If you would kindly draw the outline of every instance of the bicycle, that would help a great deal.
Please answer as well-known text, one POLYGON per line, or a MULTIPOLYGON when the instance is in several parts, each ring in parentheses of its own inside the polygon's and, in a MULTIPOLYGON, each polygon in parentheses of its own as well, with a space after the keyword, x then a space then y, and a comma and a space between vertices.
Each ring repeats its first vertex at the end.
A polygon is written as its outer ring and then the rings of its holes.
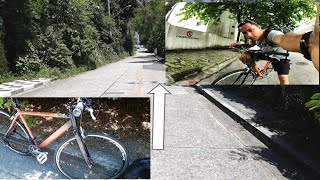
POLYGON ((78 98, 77 101, 72 101, 67 104, 68 113, 64 114, 45 112, 23 111, 20 110, 20 104, 17 98, 11 98, 16 114, 12 115, 3 110, 0 110, 0 136, 6 147, 21 155, 29 155, 31 154, 36 157, 37 161, 42 165, 48 158, 48 153, 43 150, 46 147, 55 140, 71 128, 73 129, 73 135, 66 137, 56 150, 54 156, 54 161, 60 172, 67 177, 81 179, 88 178, 92 179, 97 178, 102 179, 117 178, 121 176, 128 166, 129 158, 128 151, 122 143, 111 135, 103 133, 87 133, 81 126, 82 114, 84 110, 89 112, 93 120, 97 120, 93 113, 93 109, 89 100, 85 98, 78 98), (35 138, 24 116, 26 115, 57 118, 70 119, 66 123, 44 140, 40 142, 35 138))
POLYGON ((233 47, 243 52, 246 52, 251 56, 252 60, 248 65, 247 63, 245 69, 240 69, 232 71, 216 79, 212 84, 213 85, 251 85, 255 82, 257 78, 264 78, 268 77, 273 70, 272 64, 271 61, 277 61, 277 59, 268 57, 268 59, 265 65, 260 69, 256 63, 257 61, 262 60, 258 58, 261 57, 266 57, 272 55, 280 55, 288 57, 289 53, 270 52, 266 52, 262 50, 254 48, 249 48, 249 49, 242 46, 235 46, 237 47, 233 47))

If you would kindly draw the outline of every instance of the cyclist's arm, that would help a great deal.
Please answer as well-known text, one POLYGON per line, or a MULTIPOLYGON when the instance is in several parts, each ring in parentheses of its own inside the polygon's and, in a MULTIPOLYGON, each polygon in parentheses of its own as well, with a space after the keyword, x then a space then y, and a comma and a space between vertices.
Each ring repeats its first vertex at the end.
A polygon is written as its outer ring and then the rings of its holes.
POLYGON ((253 46, 254 45, 251 45, 247 43, 233 42, 230 46, 230 47, 241 46, 246 47, 244 48, 249 48, 253 46))
MULTIPOLYGON (((290 32, 283 35, 278 35, 273 38, 273 42, 277 44, 284 49, 289 51, 302 53, 301 52, 300 45, 300 41, 303 35, 304 34, 299 34, 291 32, 290 32)), ((316 3, 317 9, 316 21, 315 22, 314 30, 310 35, 309 42, 309 46, 308 50, 311 57, 311 59, 316 69, 319 71, 319 3, 316 3)))
POLYGON ((300 40, 302 36, 302 35, 296 33, 290 32, 289 32, 285 34, 282 34, 274 36, 273 41, 273 42, 281 47, 286 50, 294 52, 300 52, 301 54, 300 47, 300 40))

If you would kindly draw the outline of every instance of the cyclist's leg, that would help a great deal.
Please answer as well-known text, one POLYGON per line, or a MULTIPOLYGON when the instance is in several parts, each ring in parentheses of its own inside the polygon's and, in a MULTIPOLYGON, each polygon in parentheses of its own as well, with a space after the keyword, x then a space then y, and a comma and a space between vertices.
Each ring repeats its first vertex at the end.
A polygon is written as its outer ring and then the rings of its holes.
POLYGON ((249 63, 253 60, 252 59, 249 53, 245 52, 243 52, 239 55, 239 59, 245 64, 251 64, 249 63))
POLYGON ((288 75, 278 74, 279 82, 280 80, 280 85, 283 85, 281 86, 285 85, 289 85, 289 80, 288 75))
POLYGON ((276 60, 271 60, 272 64, 273 67, 276 72, 277 70, 279 81, 280 81, 280 85, 287 85, 289 84, 289 80, 288 76, 290 68, 290 62, 289 64, 290 60, 288 59, 281 59, 280 61, 276 60))

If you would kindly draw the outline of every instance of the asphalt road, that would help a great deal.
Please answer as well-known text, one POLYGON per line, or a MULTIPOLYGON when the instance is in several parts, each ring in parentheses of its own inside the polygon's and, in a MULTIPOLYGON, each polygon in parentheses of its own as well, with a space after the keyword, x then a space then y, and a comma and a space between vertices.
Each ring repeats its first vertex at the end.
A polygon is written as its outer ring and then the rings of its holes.
MULTIPOLYGON (((289 58, 290 60, 291 58, 290 64, 289 81, 290 85, 319 85, 319 73, 314 67, 311 61, 306 60, 300 53, 292 53, 291 51, 289 58)), ((215 73, 211 75, 211 76, 207 78, 202 80, 199 84, 203 85, 207 85, 211 84, 214 80, 223 75, 234 70, 245 68, 245 66, 241 61, 236 58, 233 58, 227 66, 223 67, 215 73)), ((272 72, 267 78, 262 78, 264 79, 259 78, 255 81, 254 85, 279 85, 279 81, 278 77, 277 72, 273 71, 272 72)), ((263 67, 266 63, 266 61, 260 61, 257 63, 259 67, 263 67)))
POLYGON ((122 60, 115 63, 109 64, 94 70, 86 72, 70 78, 54 81, 33 89, 14 95, 18 97, 77 97, 81 96, 92 97, 135 97, 144 96, 157 85, 165 82, 165 69, 163 64, 158 61, 154 54, 145 52, 145 49, 138 50, 136 55, 122 60))

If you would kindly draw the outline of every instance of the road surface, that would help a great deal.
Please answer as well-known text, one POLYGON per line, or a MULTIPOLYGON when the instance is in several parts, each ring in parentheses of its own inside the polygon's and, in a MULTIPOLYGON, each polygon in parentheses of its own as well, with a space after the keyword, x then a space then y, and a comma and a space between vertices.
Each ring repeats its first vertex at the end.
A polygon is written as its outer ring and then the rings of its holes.
POLYGON ((153 53, 148 53, 144 51, 146 49, 140 49, 135 56, 130 57, 115 63, 109 64, 94 70, 86 72, 70 78, 54 81, 33 89, 14 95, 18 97, 77 97, 81 96, 92 97, 135 97, 146 96, 148 92, 158 85, 160 83, 165 83, 165 71, 164 64, 159 62, 153 53))

